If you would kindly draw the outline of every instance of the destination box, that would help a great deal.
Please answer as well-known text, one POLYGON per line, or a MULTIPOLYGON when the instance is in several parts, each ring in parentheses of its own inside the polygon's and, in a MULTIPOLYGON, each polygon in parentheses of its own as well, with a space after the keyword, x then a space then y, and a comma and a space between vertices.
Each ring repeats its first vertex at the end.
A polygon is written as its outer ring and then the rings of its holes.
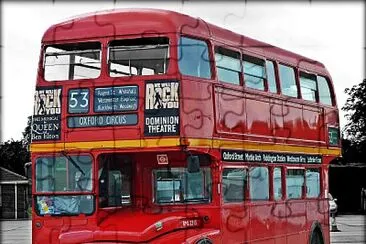
POLYGON ((94 94, 94 112, 112 112, 129 111, 133 111, 137 110, 138 106, 138 86, 121 86, 119 87, 114 87, 96 88, 94 94))
POLYGON ((119 115, 100 115, 86 116, 82 116, 68 117, 67 119, 68 127, 71 128, 75 128, 96 127, 115 126, 136 125, 138 121, 138 117, 137 114, 121 114, 119 115))

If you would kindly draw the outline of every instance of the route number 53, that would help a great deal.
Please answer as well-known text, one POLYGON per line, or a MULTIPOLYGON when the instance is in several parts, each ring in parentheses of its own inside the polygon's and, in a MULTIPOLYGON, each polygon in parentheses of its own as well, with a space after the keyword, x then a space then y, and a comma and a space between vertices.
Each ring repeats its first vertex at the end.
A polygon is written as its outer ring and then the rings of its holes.
POLYGON ((68 112, 71 113, 87 113, 89 109, 89 90, 87 89, 71 89, 70 91, 69 89, 68 100, 68 112))

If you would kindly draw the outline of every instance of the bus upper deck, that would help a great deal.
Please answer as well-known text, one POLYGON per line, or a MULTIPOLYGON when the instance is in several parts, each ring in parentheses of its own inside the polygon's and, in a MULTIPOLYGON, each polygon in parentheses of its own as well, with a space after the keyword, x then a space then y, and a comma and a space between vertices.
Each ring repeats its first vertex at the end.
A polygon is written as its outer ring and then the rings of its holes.
POLYGON ((267 143, 270 147, 277 143, 309 146, 316 145, 327 149, 339 146, 339 126, 336 103, 330 76, 324 66, 320 63, 285 50, 248 38, 188 16, 169 11, 157 10, 121 10, 81 16, 49 28, 44 34, 37 83, 33 121, 33 140, 32 151, 46 151, 50 148, 58 150, 77 148, 119 147, 172 146, 182 145, 182 137, 188 144, 203 147, 221 146, 233 140, 243 140, 267 143))
POLYGON ((338 111, 330 75, 321 63, 253 39, 242 36, 192 17, 165 10, 127 9, 83 15, 50 27, 43 36, 36 90, 32 128, 33 212, 33 243, 85 243, 128 242, 171 243, 178 240, 190 243, 239 243, 244 242, 279 243, 329 243, 327 201, 328 180, 327 175, 328 165, 340 152, 338 111))

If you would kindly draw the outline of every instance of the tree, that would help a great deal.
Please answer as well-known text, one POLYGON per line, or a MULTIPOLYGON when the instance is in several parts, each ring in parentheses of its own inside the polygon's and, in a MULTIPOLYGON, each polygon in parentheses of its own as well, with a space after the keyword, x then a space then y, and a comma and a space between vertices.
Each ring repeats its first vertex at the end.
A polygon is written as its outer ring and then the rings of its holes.
POLYGON ((31 136, 31 121, 32 117, 29 115, 27 125, 23 133, 23 138, 18 141, 12 139, 0 144, 0 166, 8 169, 19 174, 24 175, 24 164, 30 161, 30 157, 29 148, 31 136))
POLYGON ((19 174, 24 175, 24 165, 25 163, 30 161, 30 154, 26 147, 24 145, 22 141, 15 141, 12 139, 0 145, 0 166, 6 168, 19 174))
POLYGON ((345 131, 347 135, 353 143, 354 142, 361 143, 366 141, 366 78, 361 83, 350 88, 345 89, 345 93, 349 96, 346 102, 342 109, 346 112, 346 117, 349 121, 345 127, 345 131))
POLYGON ((28 116, 27 126, 25 128, 23 133, 22 131, 23 137, 23 142, 25 146, 29 147, 31 140, 31 128, 32 120, 32 116, 28 116))
POLYGON ((358 163, 365 162, 366 154, 366 78, 361 83, 350 88, 345 89, 345 93, 349 96, 345 104, 342 108, 346 113, 346 117, 349 121, 346 125, 344 129, 347 138, 344 142, 342 147, 343 149, 343 156, 346 162, 358 163))

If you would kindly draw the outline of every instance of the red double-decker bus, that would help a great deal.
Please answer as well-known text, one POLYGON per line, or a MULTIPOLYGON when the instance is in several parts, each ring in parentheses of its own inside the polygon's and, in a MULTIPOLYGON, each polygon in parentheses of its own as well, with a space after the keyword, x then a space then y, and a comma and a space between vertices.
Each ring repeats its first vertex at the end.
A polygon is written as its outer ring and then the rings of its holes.
POLYGON ((96 13, 80 16, 50 27, 43 36, 37 81, 32 129, 33 214, 32 223, 33 243, 275 243, 329 243, 329 217, 327 196, 329 163, 340 154, 338 109, 330 76, 323 64, 296 54, 221 28, 189 16, 165 10, 129 9, 96 13))

